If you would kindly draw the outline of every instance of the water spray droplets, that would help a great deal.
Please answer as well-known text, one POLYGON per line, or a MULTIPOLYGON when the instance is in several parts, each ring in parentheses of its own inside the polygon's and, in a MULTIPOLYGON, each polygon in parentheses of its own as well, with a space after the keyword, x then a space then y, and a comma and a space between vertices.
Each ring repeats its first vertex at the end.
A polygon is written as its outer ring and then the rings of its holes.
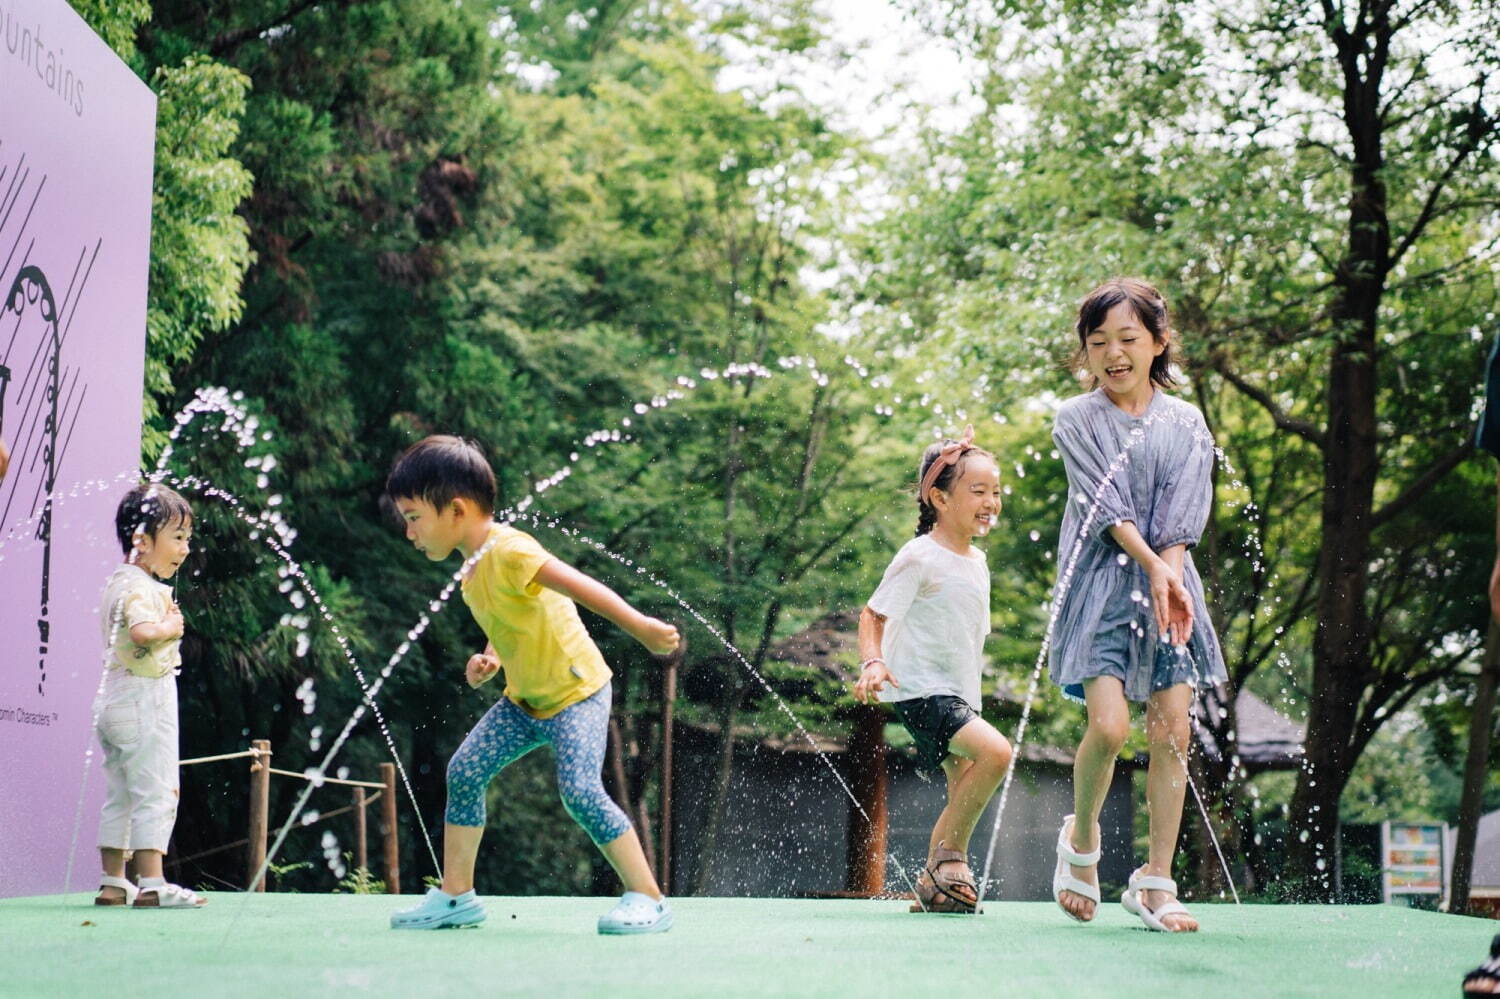
POLYGON ((330 871, 338 878, 342 880, 347 874, 347 870, 337 838, 331 830, 325 830, 321 839, 322 853, 330 871))
MULTIPOLYGON (((281 579, 277 590, 288 594, 296 592, 310 599, 350 668, 365 697, 365 702, 357 706, 332 752, 336 752, 353 727, 364 717, 368 706, 374 707, 373 692, 379 688, 369 684, 348 642, 318 592, 297 561, 277 539, 269 536, 260 540, 283 562, 276 570, 281 579)), ((384 718, 376 707, 375 717, 417 819, 418 825, 435 870, 441 869, 437 856, 406 771, 384 718)), ((256 518, 245 510, 240 498, 199 478, 169 479, 170 484, 182 488, 191 488, 226 505, 235 516, 248 526, 257 523, 256 518)), ((281 626, 295 628, 294 651, 299 658, 305 656, 311 647, 310 618, 300 612, 282 616, 281 626)), ((307 695, 315 699, 311 703, 301 697, 305 714, 311 714, 316 699, 310 676, 305 681, 307 695)), ((316 745, 309 748, 316 753, 321 747, 321 731, 316 745)), ((277 839, 278 844, 284 837, 288 824, 277 839)), ((391 669, 388 665, 382 676, 389 676, 391 669)), ((410 646, 403 644, 402 653, 410 646)))
POLYGON ((315 709, 317 697, 312 677, 306 677, 295 691, 295 697, 303 705, 303 713, 310 715, 315 709))

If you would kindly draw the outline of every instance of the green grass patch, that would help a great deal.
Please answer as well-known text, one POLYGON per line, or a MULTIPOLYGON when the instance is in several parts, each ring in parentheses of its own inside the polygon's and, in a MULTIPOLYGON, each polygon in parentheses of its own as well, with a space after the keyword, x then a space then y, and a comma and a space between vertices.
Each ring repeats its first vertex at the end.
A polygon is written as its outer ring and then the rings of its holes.
POLYGON ((2 900, 0 909, 7 959, 0 995, 159 997, 163 990, 207 996, 370 995, 734 996, 739 995, 1082 995, 1407 996, 1457 994, 1462 974, 1485 956, 1496 923, 1387 906, 1346 907, 1195 904, 1204 931, 1181 938, 1149 933, 1116 905, 1106 905, 1094 925, 1074 924, 1047 903, 991 903, 980 917, 908 915, 902 902, 687 898, 674 901, 676 928, 650 937, 599 937, 594 922, 613 900, 593 898, 487 897, 489 920, 477 929, 429 932, 389 930, 387 917, 415 897, 219 893, 203 911, 140 911, 93 907, 85 894, 2 900))

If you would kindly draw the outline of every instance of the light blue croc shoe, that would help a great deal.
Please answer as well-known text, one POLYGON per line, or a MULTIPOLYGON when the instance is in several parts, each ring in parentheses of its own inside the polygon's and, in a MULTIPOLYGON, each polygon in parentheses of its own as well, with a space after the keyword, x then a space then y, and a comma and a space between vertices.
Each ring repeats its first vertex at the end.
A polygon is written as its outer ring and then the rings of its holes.
POLYGON ((422 902, 417 906, 397 911, 390 916, 390 924, 393 929, 436 929, 476 925, 486 919, 485 909, 473 890, 452 897, 435 887, 429 889, 422 902))
POLYGON ((673 918, 672 911, 665 898, 658 901, 643 893, 627 890, 609 912, 598 919, 598 933, 608 935, 646 934, 664 932, 672 928, 673 918))

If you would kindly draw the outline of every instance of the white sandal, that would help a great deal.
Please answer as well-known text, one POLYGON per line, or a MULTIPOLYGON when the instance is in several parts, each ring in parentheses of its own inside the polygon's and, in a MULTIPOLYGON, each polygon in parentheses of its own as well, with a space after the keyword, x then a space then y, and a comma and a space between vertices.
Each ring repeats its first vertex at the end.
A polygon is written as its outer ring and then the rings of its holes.
POLYGON ((145 908, 199 908, 207 904, 207 899, 190 889, 171 883, 165 883, 158 885, 140 885, 138 896, 134 902, 132 907, 145 908))
POLYGON ((107 898, 101 895, 95 897, 94 902, 95 906, 128 906, 133 904, 137 897, 139 889, 131 882, 124 878, 105 875, 100 877, 100 886, 101 892, 106 887, 120 888, 124 893, 123 898, 107 898))
POLYGON ((1121 896, 1121 904, 1129 912, 1139 917, 1148 929, 1160 932, 1188 932, 1181 930, 1175 930, 1164 923, 1163 916, 1178 915, 1191 916, 1190 912, 1177 899, 1177 886, 1174 880, 1164 877, 1145 874, 1138 870, 1129 877, 1127 888, 1121 896), (1159 906, 1154 910, 1147 907, 1144 898, 1144 891, 1162 891, 1173 895, 1172 900, 1159 906))
POLYGON ((1090 922, 1093 917, 1086 919, 1079 917, 1062 905, 1061 893, 1066 890, 1094 902, 1096 915, 1100 901, 1100 894, 1097 886, 1088 883, 1072 875, 1069 866, 1094 866, 1099 862, 1103 845, 1088 853, 1078 853, 1071 845, 1069 832, 1075 820, 1075 815, 1067 815, 1059 832, 1056 848, 1057 862, 1054 874, 1052 889, 1054 899, 1068 916, 1080 922, 1090 922))

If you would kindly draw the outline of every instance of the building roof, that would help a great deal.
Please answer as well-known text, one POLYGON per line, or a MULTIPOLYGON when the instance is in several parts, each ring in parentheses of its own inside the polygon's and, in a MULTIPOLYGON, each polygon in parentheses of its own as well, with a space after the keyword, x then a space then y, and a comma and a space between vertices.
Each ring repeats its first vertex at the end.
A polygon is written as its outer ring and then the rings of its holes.
MULTIPOLYGON (((1492 896, 1500 893, 1500 809, 1481 816, 1476 837, 1471 886, 1471 892, 1477 895, 1492 896)), ((1457 828, 1450 828, 1446 845, 1445 865, 1451 873, 1452 856, 1456 845, 1457 828)))
MULTIPOLYGON (((1294 769, 1301 766, 1304 750, 1305 728, 1272 707, 1252 692, 1241 688, 1235 699, 1237 751, 1243 765, 1250 771, 1294 769)), ((1209 759, 1220 759, 1221 750, 1210 728, 1200 724, 1196 729, 1200 746, 1209 759)), ((1221 693, 1216 690, 1205 692, 1201 702, 1202 711, 1209 714, 1221 712, 1224 707, 1221 693)))
POLYGON ((858 652, 857 648, 858 612, 839 611, 825 615, 794 634, 774 644, 769 651, 770 657, 779 661, 795 663, 819 669, 836 678, 851 681, 857 677, 858 652))

